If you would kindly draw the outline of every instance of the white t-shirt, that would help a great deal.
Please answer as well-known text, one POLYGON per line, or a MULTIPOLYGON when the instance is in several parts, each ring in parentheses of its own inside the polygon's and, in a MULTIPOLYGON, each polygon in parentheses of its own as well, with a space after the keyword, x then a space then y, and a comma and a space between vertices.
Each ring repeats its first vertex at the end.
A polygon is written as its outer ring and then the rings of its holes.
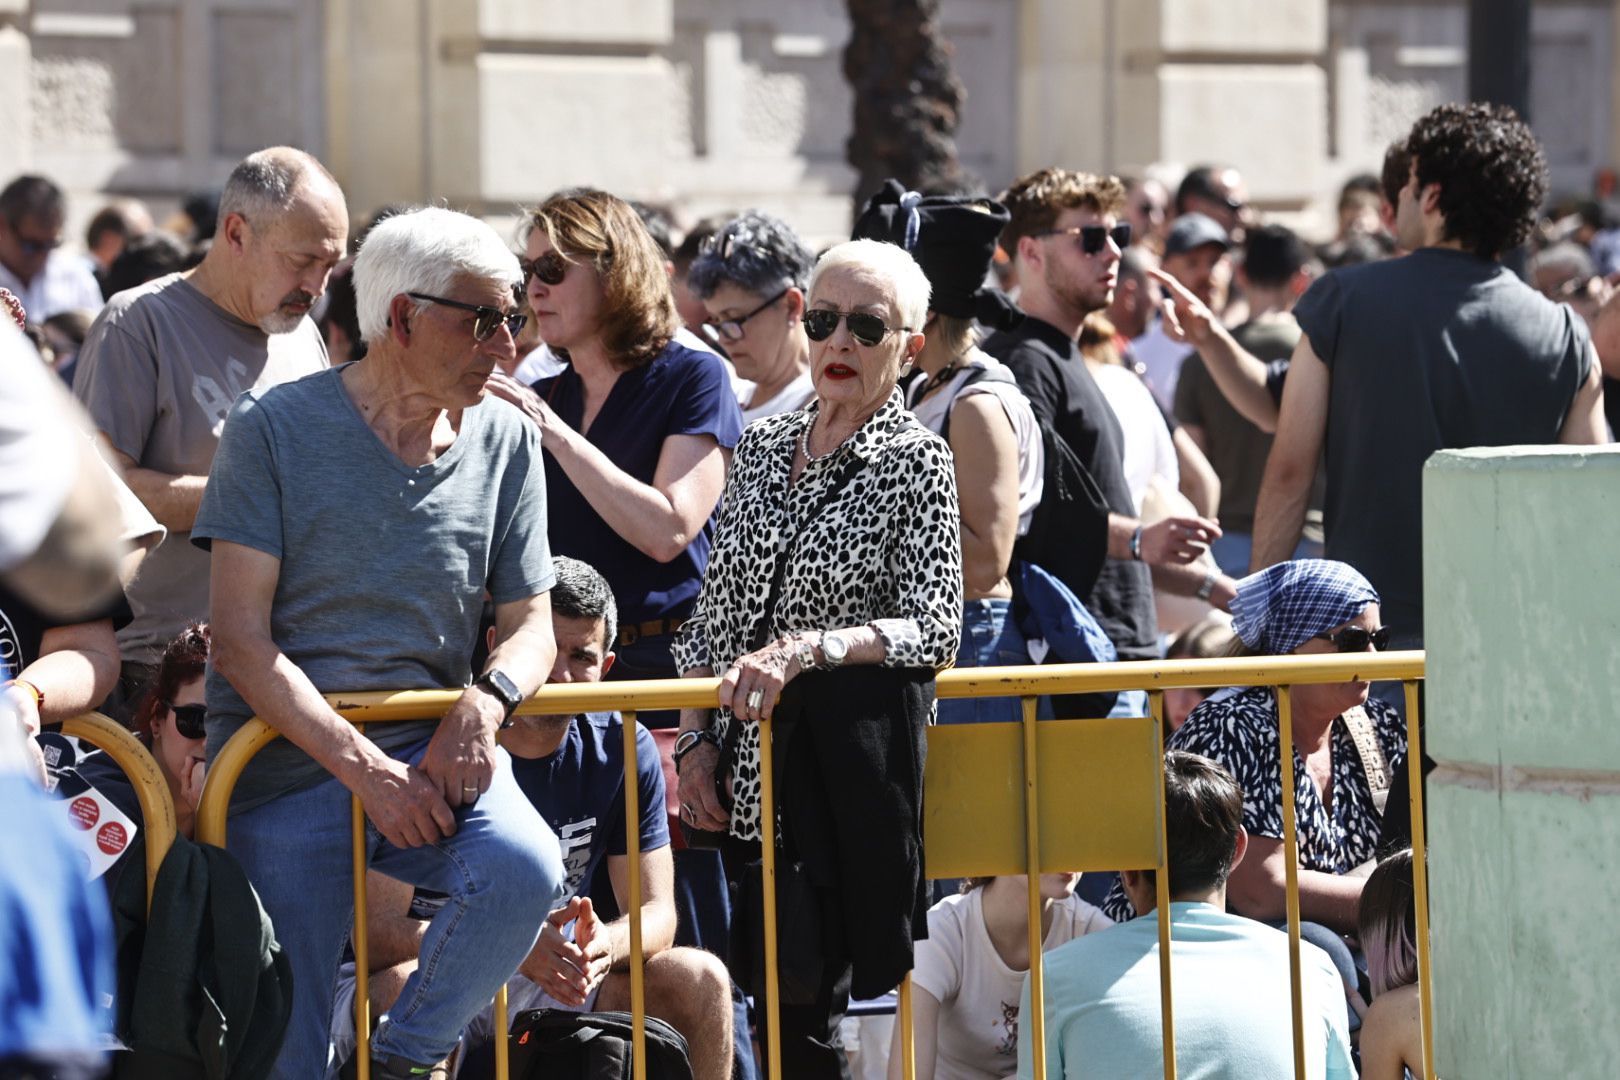
POLYGON ((24 306, 29 324, 38 324, 50 317, 66 311, 83 310, 95 315, 103 307, 103 299, 99 285, 85 260, 61 250, 51 252, 44 269, 27 285, 0 263, 0 286, 12 292, 24 306))
POLYGON ((1154 396, 1167 411, 1173 409, 1175 390, 1182 362, 1195 350, 1191 345, 1174 341, 1165 331, 1162 320, 1155 320, 1143 334, 1131 342, 1131 353, 1144 370, 1143 378, 1154 396))
POLYGON ((1091 366, 1092 375, 1119 421, 1124 439, 1122 466, 1137 514, 1141 515, 1145 495, 1155 476, 1160 477, 1169 491, 1179 490, 1179 467, 1171 434, 1164 417, 1147 385, 1135 373, 1121 366, 1104 364, 1091 366))
POLYGON ((1040 502, 1043 490, 1044 450, 1040 428, 1027 399, 1017 385, 1012 373, 998 360, 975 347, 968 354, 967 361, 943 388, 920 403, 915 402, 924 381, 915 382, 907 396, 908 404, 919 421, 935 433, 943 433, 947 414, 959 396, 981 393, 992 394, 1001 403, 1013 427, 1018 450, 1018 482, 1019 536, 1027 532, 1034 511, 1040 502), (987 368, 991 373, 963 389, 962 384, 975 368, 987 368))
POLYGON ((744 426, 760 418, 784 412, 794 411, 804 406, 814 395, 814 387, 809 373, 805 372, 793 380, 772 398, 756 407, 749 407, 747 402, 752 396, 752 383, 747 394, 738 396, 744 426))
MULTIPOLYGON (((994 948, 985 925, 982 905, 983 887, 965 894, 946 898, 928 912, 929 938, 916 943, 913 984, 940 1001, 935 1070, 935 1080, 999 1080, 1016 1072, 1019 998, 1028 972, 1009 969, 994 948)), ((1053 906, 1053 919, 1043 944, 1043 953, 1074 939, 1112 925, 1112 921, 1094 906, 1074 895, 1053 906)))
POLYGON ((0 313, 0 570, 6 570, 34 554, 65 505, 76 476, 84 440, 59 379, 42 363, 36 350, 11 321, 8 314, 0 313))

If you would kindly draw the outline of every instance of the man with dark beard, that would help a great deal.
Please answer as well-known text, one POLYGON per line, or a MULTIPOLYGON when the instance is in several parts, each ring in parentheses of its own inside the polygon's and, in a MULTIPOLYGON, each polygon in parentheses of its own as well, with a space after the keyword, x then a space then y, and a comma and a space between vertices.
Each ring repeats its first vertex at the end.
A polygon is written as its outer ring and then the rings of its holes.
POLYGON ((189 622, 208 617, 209 555, 188 541, 227 412, 242 391, 259 390, 315 372, 328 365, 324 342, 307 313, 326 288, 329 272, 346 251, 348 220, 343 194, 331 174, 313 156, 289 147, 274 147, 252 154, 235 167, 222 194, 216 239, 204 261, 191 271, 162 277, 113 297, 91 328, 79 354, 74 392, 93 418, 131 488, 169 533, 127 592, 135 619, 119 635, 124 671, 108 708, 121 714, 149 676, 165 643, 189 622))
MULTIPOLYGON (((1080 357, 1076 343, 1085 316, 1110 304, 1122 247, 1130 244, 1129 225, 1117 221, 1124 204, 1124 186, 1115 178, 1049 168, 1019 180, 998 199, 1011 211, 1000 245, 1016 262, 1024 320, 1012 329, 992 335, 981 347, 1010 367, 1043 429, 1061 442, 1094 482, 1107 508, 1106 557, 1089 595, 1080 597, 1112 641, 1121 660, 1155 659, 1160 655, 1153 595, 1154 576, 1167 591, 1200 597, 1223 607, 1231 594, 1231 580, 1191 565, 1221 533, 1215 522, 1197 517, 1170 517, 1144 528, 1122 470, 1123 440, 1119 422, 1080 357)), ((1136 715, 1147 703, 1137 696, 1095 695, 1058 699, 1054 705, 1063 716, 1136 715)), ((1048 452, 1047 493, 1058 490, 1052 469, 1060 453, 1048 452)), ((1062 567, 1045 568, 1067 581, 1062 567)))

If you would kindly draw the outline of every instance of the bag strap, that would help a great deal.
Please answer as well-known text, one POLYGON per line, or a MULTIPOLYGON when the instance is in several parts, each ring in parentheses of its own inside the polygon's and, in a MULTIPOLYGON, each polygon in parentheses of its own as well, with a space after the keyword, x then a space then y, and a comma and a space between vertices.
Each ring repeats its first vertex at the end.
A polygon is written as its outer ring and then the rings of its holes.
POLYGON ((946 407, 942 424, 939 434, 948 444, 952 410, 964 392, 971 386, 983 380, 992 372, 988 366, 979 366, 972 369, 957 387, 946 407))
POLYGON ((1388 760, 1377 738, 1372 720, 1363 707, 1358 705, 1341 715, 1354 744, 1366 775, 1374 804, 1380 815, 1384 814, 1392 778, 1388 760))

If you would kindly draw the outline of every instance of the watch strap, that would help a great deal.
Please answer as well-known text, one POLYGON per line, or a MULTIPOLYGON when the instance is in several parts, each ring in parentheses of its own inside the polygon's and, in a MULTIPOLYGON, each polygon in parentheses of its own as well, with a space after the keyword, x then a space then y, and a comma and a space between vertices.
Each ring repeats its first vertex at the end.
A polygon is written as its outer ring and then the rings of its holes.
POLYGON ((676 738, 671 757, 674 765, 678 766, 682 758, 702 743, 707 742, 718 748, 724 747, 720 738, 712 729, 689 729, 680 732, 676 738))

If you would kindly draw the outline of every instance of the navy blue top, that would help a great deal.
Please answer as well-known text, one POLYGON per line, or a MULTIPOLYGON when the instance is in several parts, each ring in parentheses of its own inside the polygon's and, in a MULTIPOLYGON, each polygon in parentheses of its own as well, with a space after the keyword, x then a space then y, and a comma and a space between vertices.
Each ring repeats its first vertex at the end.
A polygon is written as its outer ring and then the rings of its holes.
MULTIPOLYGON (((594 871, 605 855, 627 855, 624 810, 623 721, 617 713, 593 713, 575 717, 558 751, 541 759, 512 758, 514 778, 536 809, 558 836, 565 870, 566 896, 588 891, 594 871)), ((665 784, 658 750, 648 731, 638 723, 636 734, 641 851, 669 846, 665 784)))
MULTIPOLYGON (((725 449, 734 448, 742 431, 742 418, 720 358, 671 341, 648 365, 621 373, 584 436, 620 469, 640 482, 652 484, 665 439, 673 435, 711 435, 725 449)), ((687 617, 695 602, 708 564, 718 508, 681 555, 668 563, 659 563, 619 536, 594 510, 550 454, 545 456, 551 554, 575 557, 592 565, 605 577, 613 591, 622 624, 687 617)), ((571 366, 554 377, 536 382, 532 388, 549 403, 562 421, 579 431, 584 410, 583 382, 571 366)))

